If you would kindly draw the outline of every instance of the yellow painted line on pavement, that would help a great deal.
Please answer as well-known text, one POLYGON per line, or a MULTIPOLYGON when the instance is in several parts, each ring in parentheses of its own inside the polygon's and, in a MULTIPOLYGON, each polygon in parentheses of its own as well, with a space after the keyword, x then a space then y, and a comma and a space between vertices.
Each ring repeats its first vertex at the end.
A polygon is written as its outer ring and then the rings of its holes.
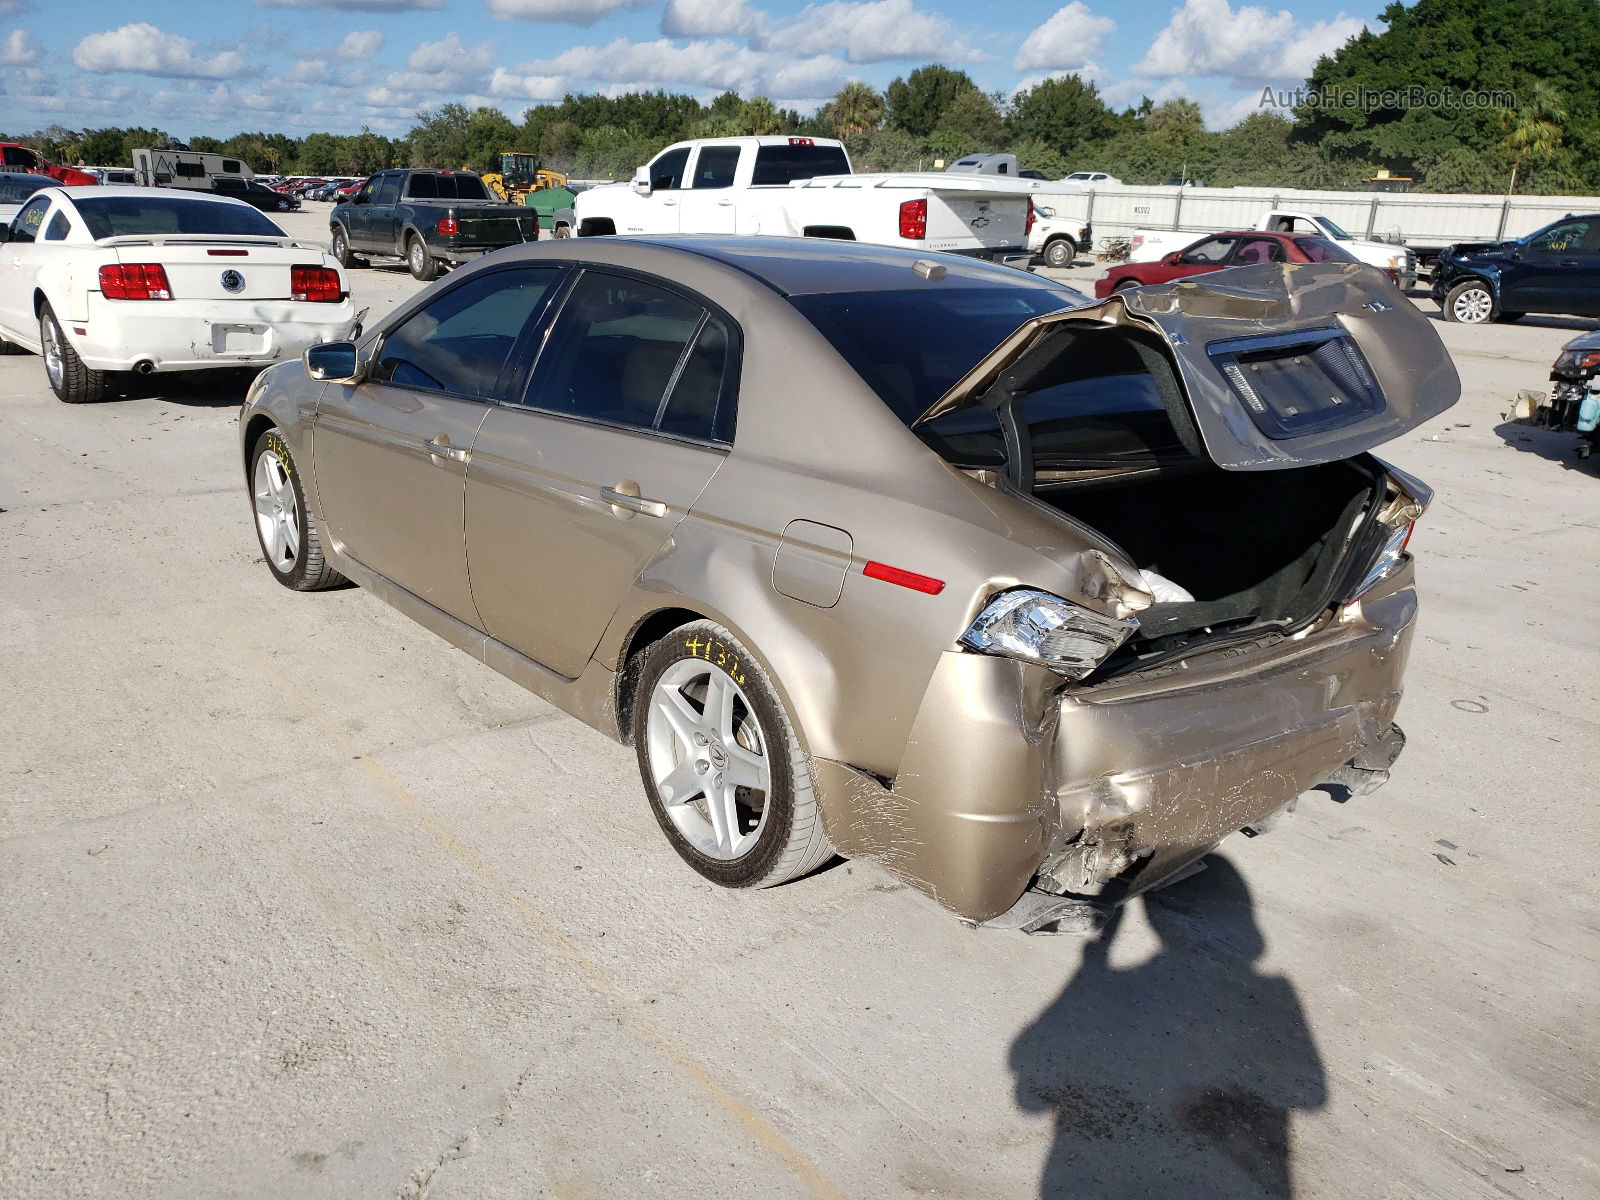
MULTIPOLYGON (((391 796, 412 812, 439 842, 572 964, 597 990, 614 1002, 641 1032, 704 1093, 730 1115, 755 1140, 783 1162, 814 1196, 844 1200, 844 1194, 770 1123, 717 1079, 700 1061, 678 1044, 667 1032, 638 1009, 629 996, 542 913, 513 890, 506 881, 384 767, 355 743, 341 726, 317 705, 307 690, 283 674, 259 650, 223 624, 223 634, 280 693, 300 707, 391 796)), ((138 551, 166 577, 173 587, 204 608, 209 602, 143 544, 136 544, 138 551)))

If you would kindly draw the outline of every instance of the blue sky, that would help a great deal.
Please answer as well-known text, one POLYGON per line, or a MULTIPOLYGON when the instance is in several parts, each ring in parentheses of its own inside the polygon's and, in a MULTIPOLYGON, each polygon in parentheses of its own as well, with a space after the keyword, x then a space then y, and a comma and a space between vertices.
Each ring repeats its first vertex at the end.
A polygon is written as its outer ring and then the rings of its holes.
POLYGON ((1236 0, 1030 0, 981 4, 938 0, 390 0, 0 0, 0 130, 146 124, 183 137, 264 130, 404 133, 416 111, 453 101, 496 105, 516 119, 529 105, 573 91, 617 92, 657 86, 707 97, 729 88, 809 111, 850 78, 880 86, 930 60, 966 70, 984 89, 1008 92, 1049 75, 1076 73, 1095 82, 1115 106, 1185 95, 1200 102, 1211 127, 1225 127, 1256 108, 1263 87, 1298 84, 1317 57, 1365 26, 1380 28, 1375 0, 1255 5, 1236 0))

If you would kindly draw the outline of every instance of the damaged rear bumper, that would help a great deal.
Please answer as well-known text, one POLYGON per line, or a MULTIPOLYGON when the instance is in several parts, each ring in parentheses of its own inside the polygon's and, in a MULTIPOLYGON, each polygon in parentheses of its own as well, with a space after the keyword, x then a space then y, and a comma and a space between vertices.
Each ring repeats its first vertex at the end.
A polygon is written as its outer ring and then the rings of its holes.
POLYGON ((1038 912, 1041 893, 1110 906, 1177 876, 1232 832, 1255 828, 1312 787, 1337 782, 1357 794, 1381 783, 1405 739, 1393 725, 1417 603, 1409 564, 1376 592, 1308 635, 1198 656, 1165 670, 1073 690, 1041 666, 957 652, 943 654, 912 729, 900 773, 890 788, 843 764, 817 760, 812 764, 829 834, 841 854, 871 858, 970 921, 985 923, 1020 906, 1038 912))

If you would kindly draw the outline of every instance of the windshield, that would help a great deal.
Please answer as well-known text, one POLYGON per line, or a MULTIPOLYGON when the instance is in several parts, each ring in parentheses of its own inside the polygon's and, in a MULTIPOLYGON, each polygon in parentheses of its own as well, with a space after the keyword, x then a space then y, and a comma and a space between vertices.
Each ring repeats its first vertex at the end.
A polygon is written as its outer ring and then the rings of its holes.
POLYGON ((779 185, 820 176, 851 174, 850 165, 842 147, 809 145, 770 145, 757 148, 751 185, 779 185))
POLYGON ((1352 236, 1327 217, 1321 215, 1318 219, 1327 232, 1339 240, 1354 240, 1352 236))
POLYGON ((184 198, 167 194, 142 196, 75 197, 74 202, 93 238, 148 234, 246 235, 276 237, 286 236, 283 230, 257 210, 238 203, 184 198))
POLYGON ((908 427, 1006 337, 1031 318, 1084 303, 1084 298, 1067 290, 1005 286, 945 288, 936 285, 925 290, 811 294, 791 296, 788 300, 811 322, 908 427))

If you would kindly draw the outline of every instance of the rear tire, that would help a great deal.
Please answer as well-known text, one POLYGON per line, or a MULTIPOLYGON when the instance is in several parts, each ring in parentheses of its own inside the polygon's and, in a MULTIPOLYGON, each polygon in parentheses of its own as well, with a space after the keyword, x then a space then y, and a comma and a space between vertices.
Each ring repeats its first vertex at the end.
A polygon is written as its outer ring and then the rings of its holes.
POLYGON ((424 282, 431 282, 439 277, 439 262, 428 254, 426 246, 420 237, 413 235, 408 241, 407 258, 408 268, 415 279, 424 282))
POLYGON ((804 753, 767 675, 729 630, 706 620, 684 625, 643 651, 637 660, 632 702, 632 727, 643 784, 651 807, 670 844, 695 871, 723 887, 761 888, 779 885, 816 869, 835 853, 823 827, 804 753))
POLYGON ((320 531, 314 516, 307 510, 296 464, 286 443, 275 428, 262 434, 252 451, 248 481, 256 519, 256 529, 265 560, 276 581, 294 591, 324 590, 345 583, 346 579, 326 561, 320 539, 320 531))
POLYGON ((108 373, 88 368, 65 337, 50 305, 46 302, 40 310, 40 338, 48 381, 58 398, 64 403, 91 403, 104 399, 107 393, 108 373))
POLYGON ((1113 294, 1135 289, 1142 285, 1131 279, 1126 279, 1119 282, 1112 290, 1113 294))
POLYGON ((1043 254, 1046 265, 1052 268, 1060 269, 1072 266, 1077 256, 1077 246, 1070 237, 1064 237, 1051 240, 1045 247, 1043 254))

